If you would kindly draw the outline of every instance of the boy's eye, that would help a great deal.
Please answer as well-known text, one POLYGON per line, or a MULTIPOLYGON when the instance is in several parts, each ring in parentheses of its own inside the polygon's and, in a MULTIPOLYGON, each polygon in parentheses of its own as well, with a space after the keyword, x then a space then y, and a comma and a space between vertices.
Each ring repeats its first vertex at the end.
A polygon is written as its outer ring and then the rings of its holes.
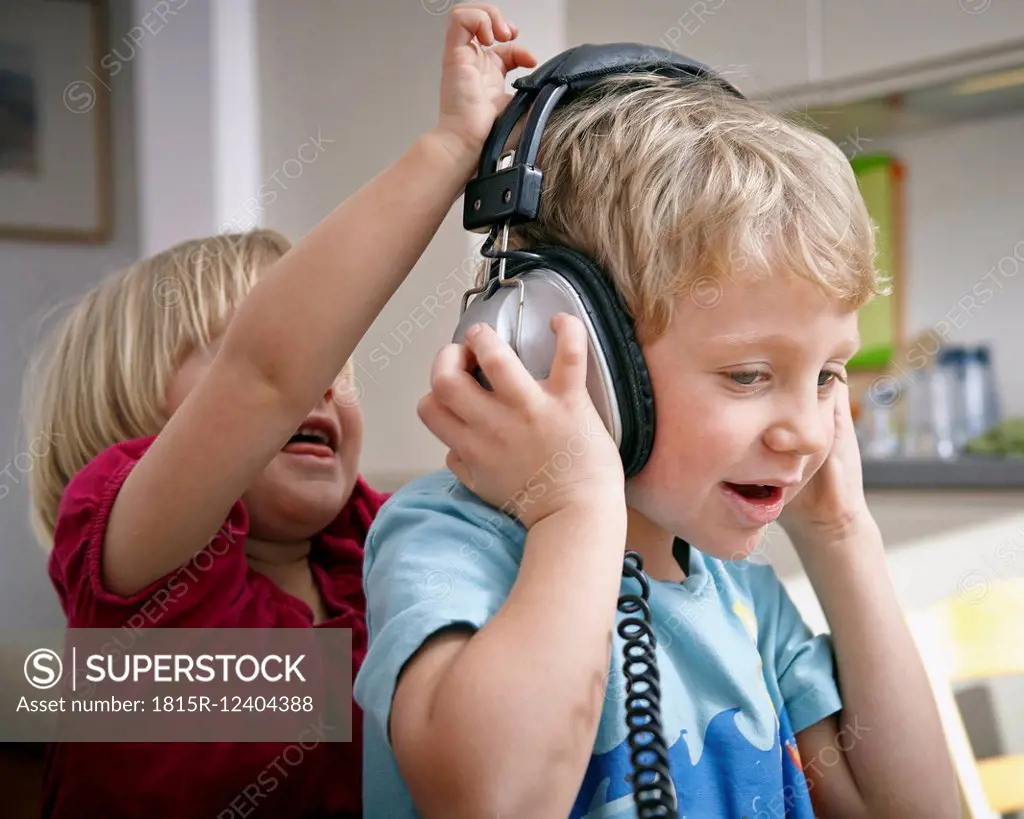
POLYGON ((737 384, 743 386, 751 386, 758 383, 758 378, 764 374, 760 371, 754 370, 730 373, 730 378, 737 384))
POLYGON ((831 386, 837 381, 846 381, 844 373, 835 371, 822 371, 819 373, 818 384, 819 388, 823 388, 831 386))

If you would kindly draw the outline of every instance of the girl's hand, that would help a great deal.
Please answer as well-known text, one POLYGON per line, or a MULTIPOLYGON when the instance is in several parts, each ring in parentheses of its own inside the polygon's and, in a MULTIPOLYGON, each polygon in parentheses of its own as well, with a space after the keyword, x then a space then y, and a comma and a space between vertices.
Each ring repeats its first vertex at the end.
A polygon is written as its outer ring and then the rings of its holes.
POLYGON ((848 386, 837 381, 835 416, 835 435, 832 447, 824 463, 806 485, 787 505, 779 521, 790 536, 795 546, 805 543, 820 543, 823 539, 838 540, 854 530, 858 525, 871 519, 863 489, 862 464, 851 412, 848 386))
POLYGON ((542 382, 534 379, 506 342, 488 325, 477 325, 466 333, 466 346, 451 344, 439 351, 432 372, 432 391, 419 402, 418 413, 422 421, 450 450, 446 463, 467 486, 487 502, 517 517, 527 527, 564 508, 624 501, 624 476, 619 454, 586 390, 587 342, 584 326, 578 319, 562 314, 551 321, 558 342, 550 376, 542 382), (494 390, 485 390, 470 373, 477 364, 494 390))
POLYGON ((514 42, 519 32, 493 6, 483 3, 456 4, 450 13, 442 66, 439 113, 436 131, 451 151, 461 159, 477 160, 493 123, 512 97, 505 90, 506 73, 519 68, 536 66, 537 61, 529 51, 514 42))

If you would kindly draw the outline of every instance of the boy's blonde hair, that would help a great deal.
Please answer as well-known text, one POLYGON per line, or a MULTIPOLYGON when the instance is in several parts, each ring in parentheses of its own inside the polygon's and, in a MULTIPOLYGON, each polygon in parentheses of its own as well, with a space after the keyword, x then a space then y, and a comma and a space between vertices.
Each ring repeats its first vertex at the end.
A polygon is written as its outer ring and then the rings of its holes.
POLYGON ((654 74, 636 73, 609 77, 553 112, 544 131, 537 162, 545 177, 539 219, 510 230, 510 248, 559 242, 589 255, 609 274, 636 322, 642 341, 653 341, 668 328, 678 296, 723 286, 723 281, 788 272, 817 282, 831 295, 855 309, 882 291, 874 266, 875 246, 873 228, 848 160, 836 145, 821 135, 707 83, 687 85, 654 74))
POLYGON ((64 490, 75 473, 111 444, 158 433, 168 419, 164 400, 169 382, 183 359, 223 329, 232 311, 253 288, 261 269, 283 255, 291 245, 283 235, 268 229, 220 235, 183 242, 105 279, 81 298, 57 323, 35 355, 26 372, 22 412, 28 442, 49 441, 29 472, 30 522, 34 535, 45 549, 51 548, 58 507, 64 490))

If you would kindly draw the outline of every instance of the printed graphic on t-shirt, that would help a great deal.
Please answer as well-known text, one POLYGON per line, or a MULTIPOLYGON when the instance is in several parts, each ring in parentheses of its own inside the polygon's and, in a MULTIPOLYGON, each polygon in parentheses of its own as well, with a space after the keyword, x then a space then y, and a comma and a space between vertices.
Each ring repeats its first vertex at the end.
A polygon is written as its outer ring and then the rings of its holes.
MULTIPOLYGON (((757 748, 739 731, 736 720, 738 709, 722 712, 707 725, 701 758, 693 765, 685 739, 686 729, 677 730, 669 749, 670 770, 677 785, 678 815, 690 819, 764 819, 771 818, 813 819, 807 784, 800 767, 799 755, 784 711, 781 716, 779 735, 772 747, 764 751, 757 748)), ((610 751, 592 757, 570 819, 616 819, 636 816, 631 776, 630 751, 623 723, 623 741, 610 751)))
MULTIPOLYGON (((680 819, 813 819, 807 783, 803 773, 797 746, 784 707, 778 714, 762 679, 759 675, 749 681, 754 688, 763 690, 764 713, 754 718, 737 708, 725 709, 712 716, 705 726, 681 723, 675 711, 663 708, 664 736, 669 752, 669 765, 676 791, 680 819)), ((631 753, 623 709, 604 709, 600 734, 622 739, 609 750, 593 754, 569 819, 631 819, 636 815, 633 795, 631 753)), ((756 645, 757 626, 753 611, 736 601, 731 609, 756 645)), ((687 696, 676 676, 662 675, 662 704, 687 696)), ((613 675, 608 688, 624 692, 624 679, 613 675)))

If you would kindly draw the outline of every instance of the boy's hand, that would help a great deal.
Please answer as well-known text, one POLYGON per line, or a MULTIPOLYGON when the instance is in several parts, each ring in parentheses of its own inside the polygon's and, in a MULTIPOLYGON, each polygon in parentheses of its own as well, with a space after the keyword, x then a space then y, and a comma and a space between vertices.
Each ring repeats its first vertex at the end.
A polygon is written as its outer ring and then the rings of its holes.
POLYGON ((837 540, 856 529, 858 525, 871 520, 863 489, 862 468, 860 454, 851 413, 848 386, 838 381, 836 390, 835 433, 833 445, 823 465, 798 494, 787 505, 779 521, 797 547, 802 543, 819 543, 824 539, 837 540))
POLYGON ((456 4, 450 13, 443 60, 438 124, 436 131, 450 151, 461 160, 469 160, 470 166, 478 158, 493 123, 512 97, 505 90, 505 78, 508 71, 536 66, 537 61, 529 51, 514 42, 519 32, 492 5, 481 3, 456 4))
POLYGON ((552 327, 557 337, 557 348, 550 376, 542 382, 534 379, 506 342, 488 325, 479 325, 466 333, 467 346, 450 344, 439 352, 432 371, 432 391, 419 402, 420 419, 450 450, 446 463, 465 484, 488 503, 516 516, 527 528, 553 513, 568 507, 587 508, 594 504, 624 503, 624 476, 619 453, 590 398, 586 388, 587 344, 585 330, 580 320, 563 314, 553 318, 552 327), (485 390, 469 372, 477 363, 494 391, 485 390))

